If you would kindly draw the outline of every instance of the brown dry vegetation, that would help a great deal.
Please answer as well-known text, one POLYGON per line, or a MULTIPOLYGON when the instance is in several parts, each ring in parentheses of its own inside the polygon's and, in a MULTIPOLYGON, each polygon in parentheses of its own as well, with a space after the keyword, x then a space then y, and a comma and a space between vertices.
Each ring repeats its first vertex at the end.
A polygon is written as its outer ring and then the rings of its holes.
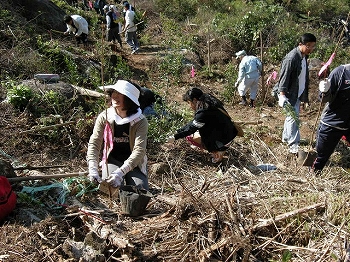
MULTIPOLYGON (((315 176, 307 167, 299 166, 294 156, 288 154, 287 147, 280 142, 284 116, 279 106, 266 106, 272 100, 268 95, 266 101, 255 108, 237 106, 238 96, 225 106, 235 121, 263 121, 257 125, 243 125, 246 136, 236 138, 221 164, 212 164, 207 153, 191 149, 185 141, 178 141, 171 147, 156 143, 148 143, 150 190, 154 196, 149 203, 145 214, 133 219, 122 214, 118 199, 112 199, 98 191, 89 191, 77 197, 83 186, 90 187, 85 179, 61 180, 55 182, 68 184, 69 192, 65 196, 64 207, 57 204, 63 190, 57 188, 34 193, 29 197, 21 196, 14 211, 0 227, 0 261, 345 261, 349 231, 349 150, 343 143, 339 144, 328 165, 320 176, 315 176), (274 164, 278 170, 263 172, 255 166, 265 163, 274 164)), ((46 174, 53 174, 86 170, 85 158, 87 142, 92 126, 92 121, 83 126, 73 125, 62 127, 60 142, 51 143, 48 135, 39 132, 20 134, 38 124, 26 111, 20 112, 7 103, 0 103, 0 124, 1 158, 16 164, 35 166, 64 165, 63 167, 40 170, 46 174)), ((310 142, 314 142, 314 131, 320 107, 317 97, 317 82, 316 71, 312 71, 310 106, 301 112, 301 130, 304 149, 308 151, 310 142)), ((134 80, 150 85, 141 75, 149 74, 157 61, 155 55, 161 51, 145 45, 138 55, 130 56, 125 48, 121 53, 135 73, 134 80)), ((167 95, 174 101, 181 102, 181 96, 189 86, 196 85, 218 96, 224 91, 221 82, 198 78, 191 79, 187 70, 178 89, 169 89, 167 95)), ((55 180, 15 183, 12 188, 19 193, 25 186, 35 188, 54 184, 55 180)), ((17 176, 37 175, 38 171, 16 170, 17 176)))

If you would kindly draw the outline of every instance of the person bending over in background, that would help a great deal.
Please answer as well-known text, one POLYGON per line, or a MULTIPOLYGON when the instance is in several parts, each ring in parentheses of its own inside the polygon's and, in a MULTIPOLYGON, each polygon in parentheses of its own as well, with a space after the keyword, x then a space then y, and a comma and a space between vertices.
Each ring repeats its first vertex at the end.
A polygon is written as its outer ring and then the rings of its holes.
POLYGON ((238 78, 235 84, 235 87, 238 88, 238 92, 242 99, 239 105, 247 105, 246 94, 249 89, 250 95, 250 101, 249 106, 254 108, 254 102, 256 98, 258 89, 259 80, 262 70, 262 64, 260 60, 255 56, 250 55, 249 57, 244 49, 236 53, 236 58, 240 60, 238 78))
POLYGON ((287 114, 284 124, 284 128, 282 136, 282 141, 288 144, 290 153, 297 154, 299 149, 300 137, 300 133, 298 124, 300 105, 301 102, 309 103, 308 97, 309 81, 309 71, 307 61, 308 56, 314 49, 316 45, 316 37, 310 33, 306 33, 301 36, 299 45, 288 53, 283 60, 279 74, 280 78, 278 83, 276 86, 278 89, 278 104, 283 108, 288 103, 294 108, 295 114, 287 114))
POLYGON ((325 107, 322 113, 316 140, 316 146, 317 156, 312 168, 313 168, 316 174, 321 172, 331 155, 334 151, 340 139, 345 140, 346 144, 349 145, 348 139, 350 136, 350 64, 346 64, 338 67, 333 70, 330 75, 329 78, 324 80, 319 83, 319 89, 323 97, 322 102, 327 102, 325 107))
POLYGON ((88 23, 82 16, 78 15, 68 15, 64 16, 64 22, 65 22, 67 26, 67 31, 63 33, 66 35, 70 33, 72 33, 75 35, 77 43, 78 44, 82 43, 85 44, 87 43, 87 37, 89 32, 88 29, 88 23))
POLYGON ((166 113, 164 109, 163 108, 162 97, 155 93, 150 89, 145 87, 141 87, 141 91, 139 100, 140 104, 140 107, 143 113, 146 117, 158 117, 166 115, 166 113), (156 107, 154 106, 157 105, 156 107))
POLYGON ((222 161, 224 153, 229 147, 238 132, 235 127, 230 117, 224 108, 223 103, 213 96, 204 92, 197 88, 192 88, 183 95, 183 100, 188 103, 191 109, 195 111, 194 119, 190 123, 179 129, 175 135, 168 138, 168 142, 172 143, 176 140, 182 138, 186 138, 190 143, 206 150, 211 153, 213 163, 217 163, 222 161), (194 133, 199 130, 199 136, 194 133))
POLYGON ((118 80, 116 84, 102 87, 99 88, 106 90, 111 99, 111 106, 107 109, 98 115, 92 134, 89 140, 87 156, 89 171, 88 177, 93 181, 101 182, 105 180, 114 187, 118 187, 122 184, 134 186, 143 189, 148 190, 147 163, 146 151, 148 124, 147 120, 141 111, 138 100, 140 91, 136 86, 125 80, 118 80), (98 171, 98 161, 103 142, 105 144, 104 153, 102 161, 102 179, 98 171))

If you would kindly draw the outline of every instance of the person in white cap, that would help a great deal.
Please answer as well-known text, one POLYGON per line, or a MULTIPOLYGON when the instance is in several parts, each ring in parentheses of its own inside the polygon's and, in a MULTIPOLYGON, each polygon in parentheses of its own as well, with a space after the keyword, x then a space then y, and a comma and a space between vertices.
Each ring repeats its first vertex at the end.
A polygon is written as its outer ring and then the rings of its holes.
POLYGON ((250 55, 250 56, 247 55, 245 50, 241 50, 235 54, 236 58, 240 60, 238 78, 235 84, 235 87, 238 88, 238 92, 242 99, 240 103, 242 105, 247 105, 246 94, 249 89, 250 95, 250 101, 249 106, 254 108, 254 102, 256 98, 258 89, 258 84, 259 78, 261 74, 262 68, 262 64, 260 60, 255 56, 250 55))
POLYGON ((116 84, 105 86, 100 88, 106 91, 110 98, 111 106, 99 114, 96 120, 92 134, 89 140, 87 156, 89 171, 88 176, 92 182, 101 182, 104 180, 114 187, 120 187, 122 184, 127 185, 135 186, 141 189, 148 190, 148 180, 146 167, 147 163, 146 149, 148 126, 147 120, 141 111, 139 101, 140 90, 135 85, 128 81, 122 80, 118 80, 116 84), (102 166, 102 178, 98 170, 99 157, 103 143, 104 145, 103 155, 101 164, 102 166))

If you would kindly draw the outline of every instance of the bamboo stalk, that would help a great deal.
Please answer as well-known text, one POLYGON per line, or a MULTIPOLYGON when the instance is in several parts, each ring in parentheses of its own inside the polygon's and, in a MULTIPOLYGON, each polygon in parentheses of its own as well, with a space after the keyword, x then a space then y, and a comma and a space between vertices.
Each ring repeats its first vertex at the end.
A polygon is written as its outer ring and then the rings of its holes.
POLYGON ((53 179, 55 179, 69 177, 84 176, 88 174, 87 170, 83 172, 77 172, 61 174, 57 174, 40 176, 32 176, 20 177, 8 178, 8 181, 11 182, 17 182, 34 180, 53 179))
POLYGON ((21 166, 12 168, 15 170, 30 170, 43 169, 58 168, 62 167, 66 167, 66 165, 61 165, 45 166, 32 166, 29 165, 25 166, 21 166))
POLYGON ((259 120, 255 121, 235 121, 236 124, 243 125, 258 125, 263 123, 263 122, 262 120, 259 120))

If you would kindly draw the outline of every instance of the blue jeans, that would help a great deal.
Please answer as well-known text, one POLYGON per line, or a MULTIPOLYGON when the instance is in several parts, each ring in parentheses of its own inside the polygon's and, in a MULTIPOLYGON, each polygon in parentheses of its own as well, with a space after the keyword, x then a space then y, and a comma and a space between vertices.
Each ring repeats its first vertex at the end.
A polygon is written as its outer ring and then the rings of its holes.
POLYGON ((139 48, 139 45, 136 33, 136 31, 134 32, 127 32, 126 35, 126 40, 127 44, 131 47, 132 50, 135 50, 139 48))
MULTIPOLYGON (((289 147, 296 145, 298 146, 300 141, 300 133, 299 128, 297 124, 293 118, 289 115, 287 115, 287 116, 284 123, 284 128, 282 136, 282 141, 287 143, 289 147)), ((294 109, 296 113, 298 120, 299 118, 300 102, 299 98, 294 106, 294 109)))

